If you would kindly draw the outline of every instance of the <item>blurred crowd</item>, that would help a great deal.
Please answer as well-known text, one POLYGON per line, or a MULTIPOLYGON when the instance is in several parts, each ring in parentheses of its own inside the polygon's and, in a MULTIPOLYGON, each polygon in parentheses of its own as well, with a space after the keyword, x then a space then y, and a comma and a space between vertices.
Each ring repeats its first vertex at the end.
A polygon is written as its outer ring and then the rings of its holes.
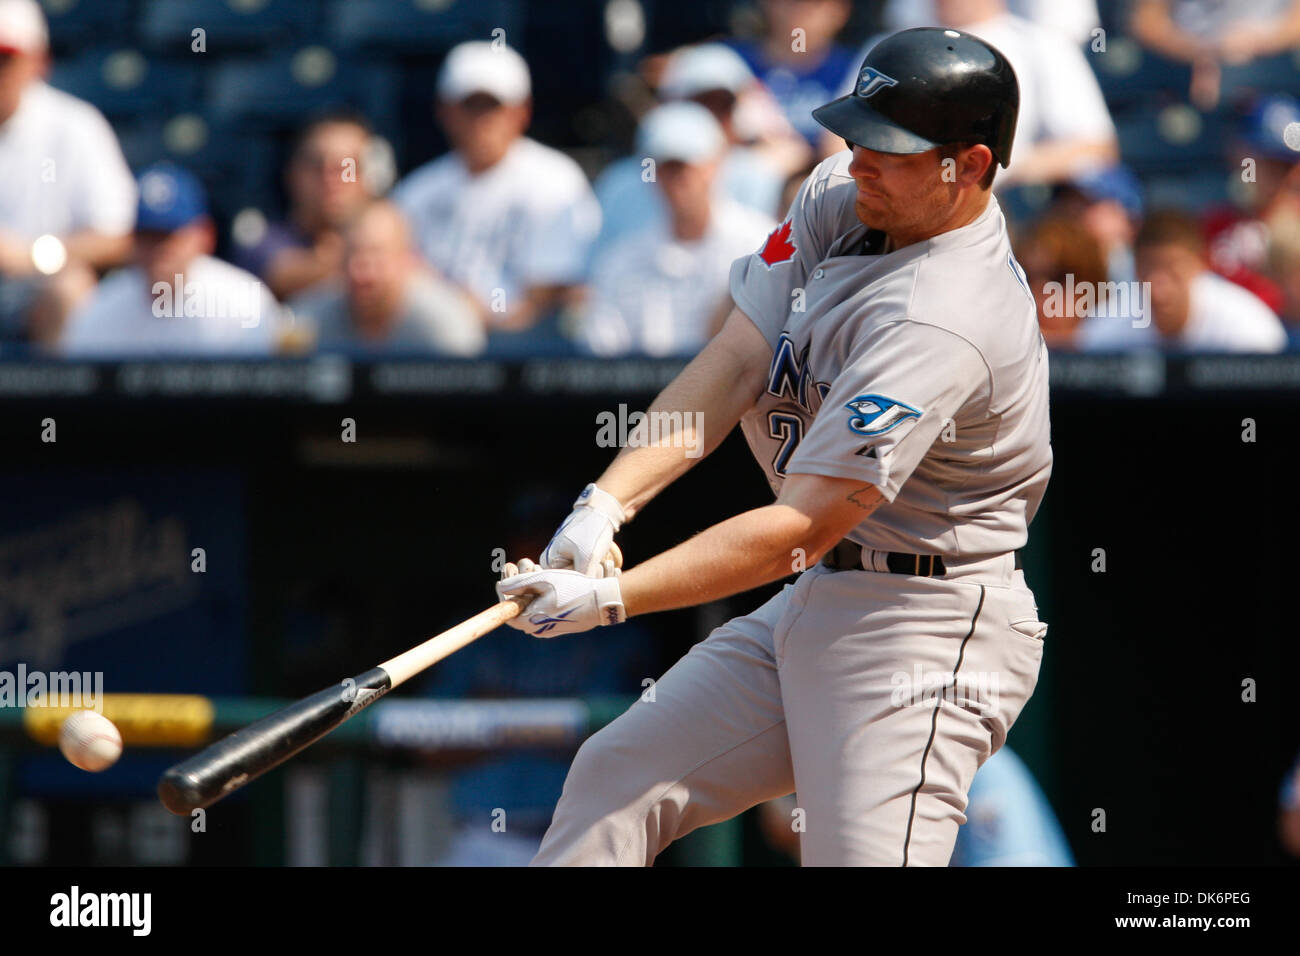
POLYGON ((714 334, 730 307, 727 285, 732 260, 761 248, 817 162, 845 147, 810 120, 810 109, 851 90, 863 55, 883 32, 932 23, 974 32, 1003 51, 1017 71, 1022 95, 1013 162, 994 182, 1052 349, 1102 352, 1155 347, 1173 351, 1276 352, 1300 345, 1300 102, 1284 88, 1300 89, 1300 0, 1145 0, 1101 6, 1119 22, 1103 28, 1097 0, 890 0, 872 5, 871 35, 852 37, 850 0, 756 0, 744 35, 717 35, 666 51, 635 50, 610 94, 637 124, 632 151, 594 169, 531 136, 534 70, 575 65, 531 62, 499 38, 450 44, 421 112, 403 122, 436 124, 450 149, 394 176, 391 150, 357 105, 343 102, 301 118, 282 171, 285 208, 236 217, 223 237, 203 180, 174 160, 129 168, 115 130, 96 106, 51 84, 47 21, 37 0, 0 0, 0 350, 69 357, 301 354, 316 349, 457 356, 551 354, 691 356, 714 334), (1099 75, 1127 55, 1173 65, 1143 98, 1164 105, 1155 125, 1176 157, 1179 124, 1202 116, 1224 119, 1223 134, 1194 171, 1225 183, 1222 198, 1149 196, 1149 178, 1132 169, 1099 75), (1253 85, 1224 81, 1254 62, 1284 66, 1253 85))

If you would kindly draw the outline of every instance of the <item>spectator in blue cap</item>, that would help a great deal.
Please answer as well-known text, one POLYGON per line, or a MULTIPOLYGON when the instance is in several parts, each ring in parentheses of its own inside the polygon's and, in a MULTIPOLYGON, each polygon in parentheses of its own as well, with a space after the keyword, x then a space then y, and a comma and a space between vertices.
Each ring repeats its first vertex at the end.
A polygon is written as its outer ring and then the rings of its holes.
POLYGON ((1132 282, 1136 277, 1133 252, 1133 243, 1142 220, 1144 203, 1141 185, 1131 170, 1121 163, 1101 169, 1089 171, 1075 176, 1070 182, 1059 187, 1054 204, 1056 213, 1075 222, 1100 244, 1106 265, 1106 280, 1113 282, 1132 282))
POLYGON ((171 163, 159 163, 145 169, 138 178, 139 201, 133 243, 134 265, 110 275, 101 283, 92 299, 71 317, 60 343, 61 352, 69 356, 104 357, 163 354, 267 354, 273 351, 279 326, 279 306, 264 285, 253 275, 212 257, 216 237, 202 186, 192 174, 171 163))

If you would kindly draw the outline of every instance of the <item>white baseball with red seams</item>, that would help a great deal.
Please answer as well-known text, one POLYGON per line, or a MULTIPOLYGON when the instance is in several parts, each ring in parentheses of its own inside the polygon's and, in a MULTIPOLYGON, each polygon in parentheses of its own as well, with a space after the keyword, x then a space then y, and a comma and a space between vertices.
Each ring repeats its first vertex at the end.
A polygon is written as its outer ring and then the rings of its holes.
POLYGON ((80 769, 90 772, 100 772, 113 765, 121 755, 123 747, 121 735, 116 726, 109 719, 94 711, 80 711, 69 716, 61 726, 59 736, 59 748, 67 760, 80 769))

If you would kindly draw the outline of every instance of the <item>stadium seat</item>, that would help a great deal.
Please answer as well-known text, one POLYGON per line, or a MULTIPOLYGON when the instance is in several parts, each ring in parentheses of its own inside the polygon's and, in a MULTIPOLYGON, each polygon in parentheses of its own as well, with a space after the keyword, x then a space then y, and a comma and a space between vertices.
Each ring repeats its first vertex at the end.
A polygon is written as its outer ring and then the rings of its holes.
POLYGON ((319 36, 320 6, 318 0, 144 0, 138 27, 141 42, 152 49, 177 55, 190 52, 195 28, 206 30, 205 44, 207 53, 220 55, 233 49, 269 48, 288 43, 307 43, 319 36))
POLYGON ((452 0, 336 0, 328 6, 326 33, 330 43, 344 50, 373 50, 426 54, 444 50, 467 38, 492 39, 496 28, 504 29, 507 44, 517 45, 519 41, 514 39, 521 25, 520 12, 522 5, 510 0, 475 0, 471 3, 452 0))
POLYGON ((1101 24, 1108 34, 1117 35, 1127 32, 1130 0, 1097 0, 1097 9, 1101 24))
POLYGON ((609 73, 615 55, 607 42, 598 8, 588 4, 545 4, 529 8, 522 40, 512 40, 526 56, 537 50, 532 76, 535 107, 534 135, 553 146, 585 141, 580 135, 581 117, 593 113, 592 106, 605 100, 609 73), (545 62, 584 64, 581 69, 539 69, 538 65, 545 62))
POLYGON ((135 42, 132 15, 132 0, 42 0, 42 7, 48 24, 51 46, 57 60, 69 51, 81 50, 88 46, 127 45, 135 42))
POLYGON ((1208 207, 1229 203, 1228 183, 1231 175, 1229 170, 1222 168, 1214 168, 1181 176, 1159 175, 1148 177, 1144 184, 1146 202, 1150 208, 1169 207, 1178 207, 1197 214, 1208 207))
POLYGON ((280 173, 276 164, 277 144, 273 137, 230 126, 212 126, 197 113, 180 113, 164 119, 148 118, 119 126, 117 132, 129 166, 137 170, 155 161, 170 160, 194 172, 205 184, 215 214, 220 218, 227 217, 240 207, 251 206, 269 210, 275 206, 280 173))
POLYGON ((1087 55, 1112 114, 1119 115, 1155 102, 1186 101, 1191 75, 1188 66, 1162 57, 1142 48, 1133 38, 1121 35, 1109 37, 1106 52, 1087 55))
POLYGON ((216 65, 209 89, 208 113, 218 125, 254 126, 264 129, 295 127, 314 112, 343 105, 360 110, 379 126, 387 125, 390 113, 396 108, 397 78, 395 68, 382 64, 337 57, 333 52, 323 46, 308 46, 267 59, 249 60, 229 60, 216 65))
POLYGON ((1050 204, 1054 194, 1050 186, 1038 183, 1012 185, 998 190, 998 201, 1009 221, 1014 222, 1029 222, 1041 216, 1050 204))
POLYGON ((196 74, 185 65, 174 61, 150 59, 138 50, 123 48, 111 50, 98 49, 77 57, 56 60, 51 69, 50 85, 91 102, 110 119, 138 116, 147 113, 166 113, 189 106, 197 96, 198 84, 196 74))
POLYGON ((583 354, 575 343, 561 332, 558 316, 552 313, 542 317, 534 327, 520 332, 489 332, 484 358, 500 361, 523 361, 540 358, 576 357, 583 354))
POLYGON ((1221 84, 1221 95, 1224 102, 1232 103, 1247 100, 1257 95, 1272 93, 1289 93, 1295 96, 1300 90, 1300 51, 1293 51, 1282 55, 1264 58, 1239 66, 1224 66, 1221 84))
POLYGON ((1227 131, 1224 117, 1215 113, 1203 113, 1185 104, 1172 104, 1163 107, 1153 106, 1116 117, 1121 159, 1141 175, 1169 172, 1180 173, 1223 169, 1227 131))

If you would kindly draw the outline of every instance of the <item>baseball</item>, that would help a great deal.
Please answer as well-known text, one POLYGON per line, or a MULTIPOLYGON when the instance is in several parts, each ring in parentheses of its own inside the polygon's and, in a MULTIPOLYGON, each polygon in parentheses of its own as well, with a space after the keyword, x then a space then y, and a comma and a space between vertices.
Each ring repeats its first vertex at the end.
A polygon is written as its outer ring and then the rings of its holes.
POLYGON ((90 772, 100 772, 113 765, 121 755, 123 746, 122 739, 117 727, 105 717, 93 711, 80 711, 69 716, 62 724, 59 736, 59 747, 66 759, 78 768, 90 772))

